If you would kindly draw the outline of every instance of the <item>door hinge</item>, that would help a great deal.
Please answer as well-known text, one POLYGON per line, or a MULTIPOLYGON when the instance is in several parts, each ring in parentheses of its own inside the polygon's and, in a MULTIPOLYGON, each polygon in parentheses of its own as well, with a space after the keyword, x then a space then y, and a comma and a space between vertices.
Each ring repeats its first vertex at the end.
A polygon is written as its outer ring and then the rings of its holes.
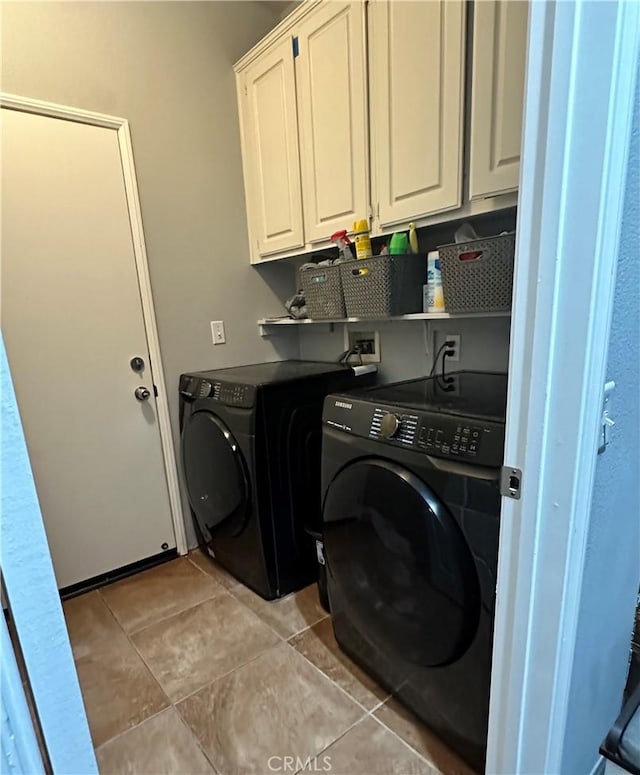
POLYGON ((610 395, 615 387, 615 381, 609 381, 605 383, 603 393, 603 400, 601 424, 601 432, 600 443, 598 447, 598 454, 602 454, 606 449, 610 441, 609 436, 609 429, 615 425, 615 421, 609 416, 608 405, 610 395))
POLYGON ((154 383, 153 388, 154 395, 157 399, 158 395, 158 390, 156 385, 154 383))
POLYGON ((294 58, 298 57, 299 53, 299 41, 298 36, 293 36, 292 38, 292 42, 293 56, 294 58))
POLYGON ((506 497, 510 497, 514 499, 520 499, 521 495, 522 481, 522 471, 517 468, 509 466, 503 466, 501 470, 500 483, 500 494, 506 497))

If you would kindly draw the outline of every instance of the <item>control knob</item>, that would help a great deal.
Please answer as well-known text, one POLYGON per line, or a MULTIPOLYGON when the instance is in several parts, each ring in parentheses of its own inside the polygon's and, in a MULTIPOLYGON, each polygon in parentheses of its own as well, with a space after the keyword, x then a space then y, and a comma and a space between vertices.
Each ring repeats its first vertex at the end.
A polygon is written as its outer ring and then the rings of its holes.
POLYGON ((380 426, 380 433, 383 438, 392 438, 399 429, 401 420, 399 416, 395 414, 389 413, 382 418, 380 426))

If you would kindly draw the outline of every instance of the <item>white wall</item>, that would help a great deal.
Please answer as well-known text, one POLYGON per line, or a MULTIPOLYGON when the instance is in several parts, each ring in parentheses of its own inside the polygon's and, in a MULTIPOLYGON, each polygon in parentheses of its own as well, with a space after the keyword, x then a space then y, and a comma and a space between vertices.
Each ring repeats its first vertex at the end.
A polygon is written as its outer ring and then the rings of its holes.
POLYGON ((256 325, 257 317, 284 313, 280 300, 290 295, 293 282, 290 265, 251 268, 249 261, 235 85, 232 64, 277 23, 277 9, 260 2, 6 2, 2 3, 2 89, 7 92, 125 117, 130 121, 153 292, 176 444, 178 411, 177 385, 180 372, 277 359, 298 354, 296 337, 260 339, 256 325), (227 345, 212 347, 209 320, 225 319, 227 345))

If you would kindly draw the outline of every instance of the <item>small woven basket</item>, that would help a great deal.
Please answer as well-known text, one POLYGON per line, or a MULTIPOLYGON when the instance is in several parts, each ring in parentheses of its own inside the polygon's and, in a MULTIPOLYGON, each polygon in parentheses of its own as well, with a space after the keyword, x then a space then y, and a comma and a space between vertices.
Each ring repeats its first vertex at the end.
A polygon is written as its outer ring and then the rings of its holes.
POLYGON ((488 238, 441 246, 438 248, 441 268, 444 299, 447 312, 507 311, 511 309, 515 246, 515 234, 508 234, 488 238))
POLYGON ((422 287, 425 282, 427 262, 424 254, 411 254, 409 255, 386 255, 373 257, 340 265, 347 316, 352 317, 383 317, 422 312, 422 287))
POLYGON ((329 266, 303 267, 300 271, 300 285, 305 295, 308 316, 313 319, 345 318, 346 312, 340 270, 340 265, 327 265, 329 266))

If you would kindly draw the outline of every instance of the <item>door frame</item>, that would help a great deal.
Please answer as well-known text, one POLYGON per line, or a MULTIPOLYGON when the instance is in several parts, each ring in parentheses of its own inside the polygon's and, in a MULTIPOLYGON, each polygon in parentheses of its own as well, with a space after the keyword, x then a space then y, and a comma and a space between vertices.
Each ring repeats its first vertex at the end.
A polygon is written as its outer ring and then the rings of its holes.
MULTIPOLYGON (((597 454, 602 425, 604 385, 640 40, 640 5, 622 0, 604 3, 574 2, 530 3, 529 41, 510 356, 505 463, 524 472, 520 500, 503 497, 487 761, 487 773, 560 772, 566 726, 597 454)), ((594 771, 599 765, 596 740, 594 744, 594 771)))
POLYGON ((4 108, 111 129, 116 132, 123 175, 136 269, 146 336, 151 361, 150 365, 154 384, 159 391, 155 399, 171 515, 178 553, 183 556, 188 550, 175 452, 171 429, 168 398, 165 381, 149 273, 147 255, 129 124, 128 119, 0 92, 0 108, 4 108))

